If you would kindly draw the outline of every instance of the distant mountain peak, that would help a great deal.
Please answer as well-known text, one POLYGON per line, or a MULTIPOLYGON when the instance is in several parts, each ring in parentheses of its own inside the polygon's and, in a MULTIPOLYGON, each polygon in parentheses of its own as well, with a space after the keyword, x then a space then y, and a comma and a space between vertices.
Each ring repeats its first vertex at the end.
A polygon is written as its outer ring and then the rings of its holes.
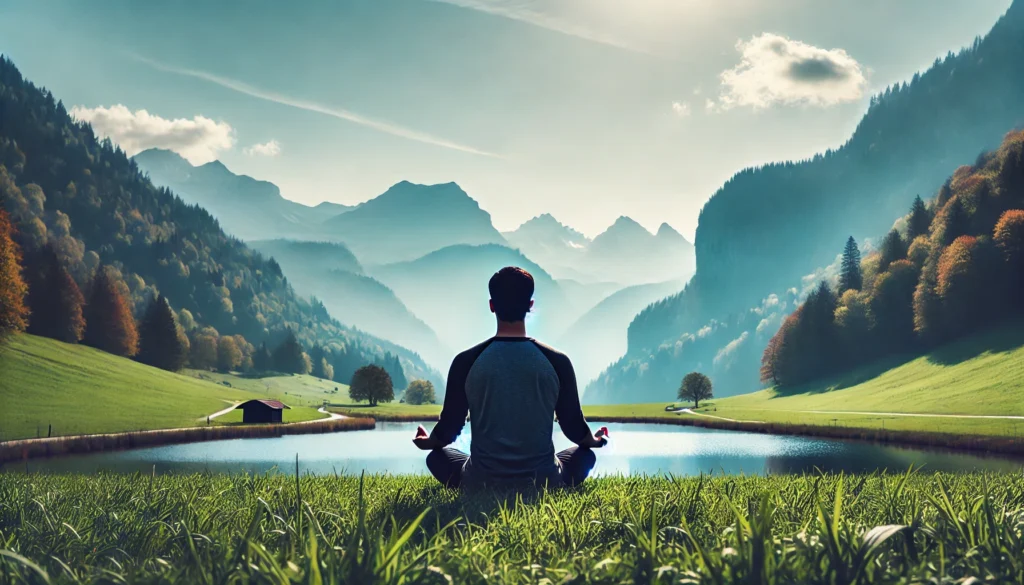
POLYGON ((689 243, 689 241, 670 225, 666 222, 663 222, 659 227, 656 235, 659 239, 680 240, 689 243))
POLYGON ((653 236, 650 232, 640 224, 631 218, 623 215, 618 217, 612 225, 597 237, 606 236, 610 234, 639 235, 653 236))

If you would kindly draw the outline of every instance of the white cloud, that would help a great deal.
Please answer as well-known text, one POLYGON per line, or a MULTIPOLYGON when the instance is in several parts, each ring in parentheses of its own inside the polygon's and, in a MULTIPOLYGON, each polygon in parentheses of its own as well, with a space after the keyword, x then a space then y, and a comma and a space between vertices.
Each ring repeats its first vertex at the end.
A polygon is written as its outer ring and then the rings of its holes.
POLYGON ((243 153, 248 156, 258 156, 275 157, 281 153, 281 146, 279 142, 275 140, 271 140, 265 143, 257 143, 243 149, 243 153))
POLYGON ((426 144, 476 155, 500 159, 505 157, 498 154, 490 152, 386 121, 372 118, 352 111, 257 88, 241 81, 198 70, 187 69, 164 64, 138 55, 132 55, 135 59, 158 70, 202 80, 251 97, 340 119, 390 135, 426 144))
POLYGON ((713 359, 713 364, 718 367, 730 364, 736 351, 738 350, 749 337, 749 332, 744 331, 739 337, 731 341, 719 351, 713 359))
POLYGON ((125 105, 117 104, 108 108, 102 106, 91 108, 76 106, 71 109, 71 115, 80 121, 89 122, 99 136, 109 138, 116 143, 130 156, 148 148, 163 148, 176 152, 194 164, 202 164, 216 159, 219 153, 233 147, 235 141, 233 128, 225 122, 220 122, 198 115, 192 118, 165 119, 142 109, 132 112, 125 105))
POLYGON ((862 96, 867 84, 863 67, 843 49, 824 49, 771 33, 764 33, 745 41, 738 41, 736 47, 743 57, 737 66, 721 73, 722 93, 716 104, 709 104, 709 108, 728 109, 740 106, 749 106, 759 110, 776 105, 804 105, 825 107, 856 100, 862 96))
POLYGON ((691 105, 687 102, 681 102, 677 101, 672 103, 672 109, 675 114, 680 117, 688 117, 691 113, 691 105))

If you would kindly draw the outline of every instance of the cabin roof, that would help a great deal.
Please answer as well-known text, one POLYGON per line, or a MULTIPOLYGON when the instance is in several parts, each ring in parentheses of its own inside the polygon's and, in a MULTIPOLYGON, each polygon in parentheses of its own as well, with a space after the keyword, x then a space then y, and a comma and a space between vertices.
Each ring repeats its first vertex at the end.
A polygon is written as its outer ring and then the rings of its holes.
POLYGON ((291 409, 281 401, 268 399, 254 399, 242 403, 236 406, 236 409, 242 408, 243 409, 247 406, 258 404, 262 404, 274 410, 291 409))

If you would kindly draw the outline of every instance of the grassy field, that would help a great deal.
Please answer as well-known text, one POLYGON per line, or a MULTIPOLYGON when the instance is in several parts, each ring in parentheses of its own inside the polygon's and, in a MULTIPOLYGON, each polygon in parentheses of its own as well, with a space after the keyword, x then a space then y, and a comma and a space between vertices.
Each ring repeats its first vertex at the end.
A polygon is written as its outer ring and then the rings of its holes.
POLYGON ((335 402, 348 400, 348 385, 326 380, 308 375, 288 375, 257 377, 196 370, 184 370, 183 374, 190 377, 238 389, 264 397, 282 400, 290 406, 305 406, 320 407, 324 401, 335 402))
POLYGON ((35 475, 0 473, 0 549, 0 581, 7 583, 378 583, 474 584, 581 583, 1024 583, 1024 478, 1019 475, 833 475, 666 478, 609 478, 590 481, 581 490, 520 495, 456 495, 425 477, 369 476, 365 478, 325 476, 166 475, 153 477, 116 475, 35 475))
MULTIPOLYGON (((318 386, 307 376, 270 378, 268 390, 263 381, 209 373, 190 372, 186 375, 166 372, 80 345, 71 345, 29 335, 18 335, 0 349, 0 440, 46 436, 50 424, 54 435, 87 434, 206 425, 205 417, 238 401, 270 396, 280 398, 291 406, 296 402, 320 405, 323 399, 316 400, 318 386)), ((285 413, 285 422, 322 417, 314 408, 299 407, 285 413)), ((220 422, 232 422, 231 417, 220 422)))
POLYGON ((373 417, 379 420, 429 420, 436 419, 441 410, 441 405, 437 404, 427 405, 410 405, 398 402, 386 404, 382 404, 372 407, 365 404, 332 404, 327 410, 349 416, 373 417))

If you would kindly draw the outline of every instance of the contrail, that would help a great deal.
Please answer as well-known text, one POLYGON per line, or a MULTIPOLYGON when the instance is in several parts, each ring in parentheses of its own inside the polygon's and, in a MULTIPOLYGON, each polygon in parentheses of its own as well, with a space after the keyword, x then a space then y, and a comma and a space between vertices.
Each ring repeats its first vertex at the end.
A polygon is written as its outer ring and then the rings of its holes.
POLYGON ((435 2, 456 6, 524 23, 587 41, 612 47, 634 53, 650 56, 659 56, 650 50, 626 42, 614 37, 551 15, 500 2, 481 0, 428 0, 435 2))
POLYGON ((498 154, 455 142, 412 129, 403 127, 386 121, 378 120, 341 108, 334 107, 257 88, 244 82, 198 70, 187 69, 164 64, 138 55, 132 54, 133 58, 154 68, 162 71, 203 80, 255 98, 337 118, 395 136, 422 143, 476 155, 500 159, 505 157, 498 154))

